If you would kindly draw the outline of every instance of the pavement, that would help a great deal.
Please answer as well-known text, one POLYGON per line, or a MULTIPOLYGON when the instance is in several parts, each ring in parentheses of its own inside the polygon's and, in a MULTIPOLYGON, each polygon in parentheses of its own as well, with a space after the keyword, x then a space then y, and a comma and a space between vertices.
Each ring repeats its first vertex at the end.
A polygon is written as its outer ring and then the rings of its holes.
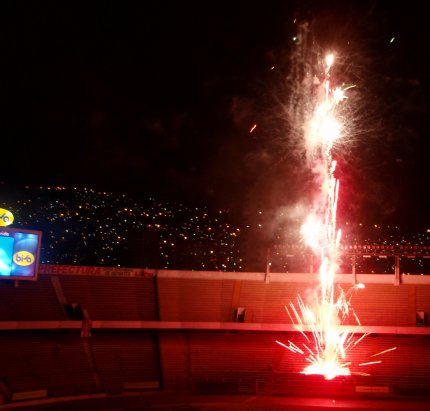
POLYGON ((120 395, 116 396, 96 395, 76 398, 48 399, 0 405, 0 410, 53 411, 158 411, 303 411, 323 411, 332 410, 365 411, 430 411, 430 399, 407 399, 403 398, 395 399, 342 399, 269 396, 231 395, 199 395, 168 392, 162 392, 154 393, 147 393, 120 395))

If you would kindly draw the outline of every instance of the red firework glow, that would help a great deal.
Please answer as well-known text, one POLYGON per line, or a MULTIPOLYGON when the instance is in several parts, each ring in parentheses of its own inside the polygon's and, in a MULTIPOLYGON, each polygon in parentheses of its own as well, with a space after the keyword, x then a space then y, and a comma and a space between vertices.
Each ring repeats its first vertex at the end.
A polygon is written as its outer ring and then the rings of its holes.
MULTIPOLYGON (((295 353, 303 355, 309 363, 301 373, 306 374, 314 374, 323 375, 327 381, 336 377, 354 374, 370 375, 364 372, 352 372, 349 367, 351 363, 347 361, 347 353, 368 334, 354 335, 354 327, 342 327, 342 322, 348 317, 353 316, 358 327, 360 323, 350 304, 352 290, 363 287, 360 283, 346 293, 338 286, 335 291, 334 281, 338 266, 341 231, 336 228, 336 217, 339 192, 339 181, 334 175, 337 163, 332 158, 332 147, 335 141, 341 137, 342 125, 336 114, 336 107, 346 98, 345 92, 348 88, 337 87, 332 89, 329 79, 334 56, 330 54, 326 59, 325 79, 320 83, 320 97, 305 127, 305 137, 314 157, 318 152, 313 164, 321 179, 321 190, 322 198, 317 203, 316 211, 309 215, 302 227, 302 234, 305 242, 320 259, 319 276, 319 287, 314 292, 310 301, 305 303, 299 295, 296 305, 291 302, 285 307, 295 328, 305 337, 306 342, 300 347, 288 340, 288 345, 276 340, 277 343, 295 353)), ((372 361, 357 365, 362 366, 374 364, 381 361, 372 361)), ((395 349, 393 348, 374 355, 376 356, 395 349)))

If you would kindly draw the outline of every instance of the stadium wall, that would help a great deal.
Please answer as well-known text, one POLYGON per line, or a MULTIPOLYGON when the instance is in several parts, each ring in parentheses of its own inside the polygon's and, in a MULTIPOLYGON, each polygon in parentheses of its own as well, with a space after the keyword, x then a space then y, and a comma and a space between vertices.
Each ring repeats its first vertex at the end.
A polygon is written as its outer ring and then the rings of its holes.
POLYGON ((33 395, 55 398, 97 393, 118 394, 133 391, 164 390, 266 394, 331 396, 410 395, 428 396, 430 389, 430 350, 428 346, 430 331, 426 319, 430 309, 430 277, 363 274, 338 276, 338 286, 351 296, 351 306, 362 324, 358 326, 351 319, 343 326, 352 328, 358 336, 369 333, 348 355, 357 374, 325 382, 318 376, 305 376, 299 373, 307 363, 303 355, 295 354, 276 342, 302 344, 304 336, 297 331, 285 308, 291 302, 295 303, 299 294, 305 301, 319 283, 316 275, 297 273, 238 273, 124 269, 92 267, 44 266, 36 282, 0 281, 0 387, 6 402, 25 400, 33 395), (305 388, 310 381, 315 386, 311 394, 305 388), (379 362, 363 366, 357 364, 372 362, 374 355, 379 362), (360 283, 366 284, 363 290, 355 286, 360 283), (425 313, 423 322, 417 313, 425 313))

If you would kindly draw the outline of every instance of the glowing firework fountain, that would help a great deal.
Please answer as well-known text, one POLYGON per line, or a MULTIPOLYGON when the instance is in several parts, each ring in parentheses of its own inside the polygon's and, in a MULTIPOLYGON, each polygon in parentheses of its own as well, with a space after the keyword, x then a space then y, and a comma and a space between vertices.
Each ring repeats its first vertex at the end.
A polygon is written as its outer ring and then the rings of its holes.
MULTIPOLYGON (((317 159, 314 166, 320 179, 322 200, 318 201, 315 212, 309 215, 302 227, 302 234, 305 242, 320 259, 319 276, 319 287, 313 292, 313 302, 304 302, 299 295, 295 306, 291 301, 286 309, 296 329, 302 333, 307 342, 299 346, 290 341, 286 344, 276 342, 295 353, 304 355, 309 364, 301 373, 322 375, 328 380, 340 375, 351 375, 350 364, 346 358, 346 353, 367 335, 363 333, 359 338, 354 332, 353 327, 342 326, 342 322, 349 316, 353 316, 357 325, 361 325, 350 305, 350 292, 345 293, 340 287, 335 288, 334 279, 338 266, 341 231, 336 229, 336 219, 339 190, 339 181, 335 176, 336 162, 332 158, 332 148, 335 141, 341 137, 342 125, 336 114, 338 105, 346 98, 345 92, 348 88, 339 87, 331 88, 330 73, 334 59, 332 54, 326 58, 324 77, 322 81, 317 80, 318 90, 317 101, 311 116, 305 124, 305 139, 313 154, 317 159)), ((358 365, 368 365, 376 362, 369 362, 358 365)), ((368 375, 362 371, 355 374, 368 375)))

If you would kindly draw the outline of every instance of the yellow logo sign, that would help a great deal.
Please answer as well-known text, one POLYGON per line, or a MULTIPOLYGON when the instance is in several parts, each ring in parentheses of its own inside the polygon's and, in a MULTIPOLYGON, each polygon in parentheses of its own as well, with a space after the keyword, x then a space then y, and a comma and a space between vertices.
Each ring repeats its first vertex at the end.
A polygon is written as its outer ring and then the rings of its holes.
POLYGON ((0 208, 0 226, 7 226, 13 223, 14 219, 14 217, 12 213, 6 209, 0 208))
POLYGON ((13 256, 13 260, 17 265, 22 266, 27 266, 33 264, 35 260, 35 257, 30 252, 26 251, 22 251, 15 253, 13 256))

